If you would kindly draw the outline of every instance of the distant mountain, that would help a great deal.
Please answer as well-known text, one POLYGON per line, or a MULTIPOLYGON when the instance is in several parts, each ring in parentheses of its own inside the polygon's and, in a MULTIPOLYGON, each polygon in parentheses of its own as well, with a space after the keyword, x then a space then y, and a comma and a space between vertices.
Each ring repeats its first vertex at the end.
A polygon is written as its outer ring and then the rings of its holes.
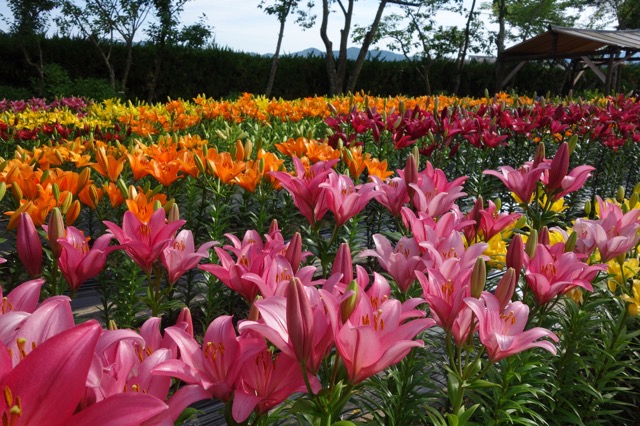
MULTIPOLYGON (((370 49, 366 58, 368 60, 377 60, 389 62, 405 60, 404 56, 389 51, 376 49, 370 49)), ((309 48, 298 52, 288 53, 282 56, 316 57, 324 57, 325 52, 316 48, 309 48)), ((360 49, 356 47, 347 48, 347 58, 351 60, 356 60, 360 49)), ((334 55, 338 56, 338 51, 334 51, 334 55)))

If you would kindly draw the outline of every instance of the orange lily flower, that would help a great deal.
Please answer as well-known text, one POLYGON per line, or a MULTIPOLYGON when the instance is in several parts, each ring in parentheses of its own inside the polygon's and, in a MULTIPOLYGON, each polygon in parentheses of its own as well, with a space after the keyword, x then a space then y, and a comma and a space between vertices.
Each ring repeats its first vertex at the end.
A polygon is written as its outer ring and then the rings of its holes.
POLYGON ((181 171, 181 164, 177 161, 161 162, 151 159, 149 166, 149 173, 161 184, 166 187, 170 186, 174 182, 178 179, 184 177, 183 175, 178 173, 181 171))
POLYGON ((371 159, 371 154, 367 153, 363 156, 362 151, 362 146, 355 147, 349 148, 344 148, 343 155, 343 159, 347 164, 349 168, 350 174, 354 181, 358 180, 358 179, 364 170, 366 166, 365 161, 371 159))
POLYGON ((386 160, 380 161, 374 158, 370 159, 365 159, 364 161, 367 167, 369 175, 374 175, 380 177, 383 181, 395 173, 387 170, 388 165, 386 160))
POLYGON ((95 210, 103 194, 103 188, 97 188, 92 182, 83 188, 78 194, 78 197, 83 204, 95 210))
POLYGON ((104 147, 99 147, 96 151, 96 157, 97 163, 91 163, 91 167, 95 169, 99 173, 115 183, 118 178, 123 169, 125 157, 123 156, 117 159, 110 154, 107 155, 104 147))
POLYGON ((340 151, 336 150, 326 143, 319 142, 313 139, 306 142, 307 151, 306 156, 314 163, 320 161, 328 161, 334 159, 340 158, 340 151))
POLYGON ((166 202, 166 195, 162 194, 156 194, 148 198, 147 194, 133 190, 133 198, 125 200, 128 208, 141 222, 148 223, 154 211, 154 205, 157 199, 163 206, 166 202))
POLYGON ((103 184, 103 193, 106 193, 110 201, 112 207, 117 207, 125 201, 124 197, 122 193, 116 184, 112 182, 107 183, 103 184))
POLYGON ((300 158, 306 154, 307 150, 306 144, 308 140, 301 137, 296 139, 291 138, 285 142, 280 144, 275 144, 275 146, 283 155, 290 156, 295 156, 300 158))
POLYGON ((260 170, 260 161, 249 161, 247 165, 245 170, 234 178, 232 182, 240 186, 246 190, 250 192, 255 192, 255 189, 262 179, 262 174, 260 170))
POLYGON ((239 174, 245 170, 246 166, 245 162, 234 162, 229 152, 221 152, 215 160, 208 160, 210 166, 216 176, 224 183, 228 183, 232 180, 239 174))
POLYGON ((127 155, 133 175, 134 180, 138 180, 151 173, 150 172, 149 160, 144 153, 141 153, 136 155, 128 154, 127 155))

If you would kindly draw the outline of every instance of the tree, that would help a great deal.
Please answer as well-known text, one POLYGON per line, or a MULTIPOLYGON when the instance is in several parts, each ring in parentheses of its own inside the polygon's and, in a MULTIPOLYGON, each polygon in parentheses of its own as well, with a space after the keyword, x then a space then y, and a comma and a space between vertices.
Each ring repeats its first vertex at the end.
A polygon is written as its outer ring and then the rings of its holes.
POLYGON ((605 26, 611 23, 615 23, 618 30, 640 29, 640 2, 637 0, 583 0, 583 7, 591 7, 595 11, 591 18, 591 26, 605 26))
MULTIPOLYGON (((456 28, 447 28, 437 25, 435 16, 438 11, 443 10, 449 0, 430 0, 422 2, 418 7, 410 6, 401 6, 401 14, 395 13, 384 17, 381 21, 374 42, 385 40, 388 49, 402 54, 407 62, 414 64, 424 83, 426 93, 431 95, 430 68, 434 60, 454 53, 459 45, 460 35, 456 28)), ((354 42, 360 42, 367 32, 367 28, 357 27, 354 30, 354 42)))
POLYGON ((100 53, 108 71, 111 85, 113 90, 126 91, 128 77, 133 61, 132 55, 134 38, 144 23, 153 5, 152 0, 81 0, 80 5, 73 2, 75 0, 63 0, 63 14, 58 20, 59 27, 67 33, 72 32, 75 27, 81 35, 91 40, 100 53), (111 56, 112 48, 117 41, 124 42, 126 51, 126 58, 118 88, 116 84, 115 70, 111 56), (118 35, 121 40, 116 40, 118 35))
POLYGON ((39 97, 43 95, 45 78, 44 71, 44 59, 40 41, 44 39, 48 27, 49 15, 57 6, 56 0, 8 0, 9 6, 13 16, 13 21, 9 22, 10 31, 16 38, 24 55, 25 59, 28 64, 36 69, 38 76, 38 85, 37 89, 39 97), (33 50, 35 50, 36 59, 33 59, 33 50))
MULTIPOLYGON (((275 79, 281 46, 286 22, 290 14, 295 12, 298 16, 295 22, 299 24, 304 28, 310 28, 313 24, 315 17, 310 15, 306 10, 299 9, 300 0, 273 0, 273 3, 266 0, 261 0, 258 7, 263 9, 267 14, 276 16, 280 25, 279 30, 275 53, 272 58, 272 62, 265 95, 268 99, 270 97, 275 79)), ((307 9, 309 10, 314 6, 313 2, 307 2, 307 9)))
POLYGON ((413 1, 393 0, 380 0, 373 21, 362 38, 362 44, 350 74, 347 79, 347 45, 351 31, 355 0, 322 0, 322 17, 320 29, 321 37, 326 51, 325 62, 328 75, 330 96, 354 91, 357 80, 370 46, 376 37, 383 13, 387 5, 392 4, 408 6, 420 6, 420 0, 413 1), (328 27, 330 12, 330 7, 333 3, 337 5, 344 19, 341 33, 337 59, 333 52, 333 44, 328 35, 328 27))

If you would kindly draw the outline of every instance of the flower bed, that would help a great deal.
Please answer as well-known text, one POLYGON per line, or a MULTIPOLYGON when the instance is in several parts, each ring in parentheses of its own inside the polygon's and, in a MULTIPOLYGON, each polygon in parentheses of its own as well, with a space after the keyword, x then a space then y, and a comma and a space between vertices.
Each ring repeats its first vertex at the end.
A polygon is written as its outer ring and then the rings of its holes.
POLYGON ((513 98, 505 95, 487 99, 345 97, 279 101, 245 95, 233 102, 200 98, 154 105, 82 100, 0 102, 0 190, 7 247, 0 273, 6 295, 0 320, 5 371, 3 421, 11 425, 56 420, 61 424, 113 421, 123 424, 170 424, 194 414, 187 406, 210 397, 223 401, 228 424, 263 424, 294 419, 325 424, 371 421, 388 424, 450 424, 516 422, 534 424, 638 421, 638 311, 640 295, 638 251, 640 221, 638 155, 640 103, 631 97, 588 101, 513 98), (88 281, 99 290, 100 316, 76 326, 71 301, 88 281), (446 386, 432 378, 445 377, 446 386))

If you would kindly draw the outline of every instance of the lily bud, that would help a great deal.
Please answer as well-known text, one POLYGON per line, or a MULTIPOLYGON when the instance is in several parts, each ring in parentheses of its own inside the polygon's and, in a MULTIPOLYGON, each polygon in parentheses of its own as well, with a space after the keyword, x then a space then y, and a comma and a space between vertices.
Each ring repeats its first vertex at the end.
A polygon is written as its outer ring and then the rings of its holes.
POLYGON ((285 258, 289 261, 293 269, 294 275, 298 271, 302 255, 302 243, 301 234, 298 232, 296 232, 289 243, 285 254, 285 258))
POLYGON ((128 189, 127 190, 127 196, 124 198, 127 199, 135 200, 138 194, 138 193, 136 189, 133 185, 129 185, 128 189))
POLYGON ((280 232, 278 223, 277 219, 273 219, 271 223, 268 231, 268 235, 272 236, 280 232))
POLYGON ((79 215, 80 214, 81 206, 79 200, 74 200, 71 204, 65 215, 65 225, 68 226, 72 225, 79 215))
POLYGON ((533 165, 534 168, 544 161, 545 157, 545 146, 543 142, 540 142, 538 145, 534 156, 533 165))
POLYGON ((502 202, 500 198, 496 198, 494 201, 494 205, 496 206, 496 211, 499 212, 501 210, 502 202))
POLYGON ((16 201, 20 201, 23 197, 23 193, 20 187, 17 182, 13 182, 11 188, 12 194, 13 196, 16 201))
POLYGON ((474 266, 471 273, 470 285, 471 291, 471 296, 475 298, 480 298, 485 287, 486 281, 486 265, 484 259, 480 257, 478 257, 474 266))
POLYGON ((59 208, 55 207, 52 211, 48 222, 47 233, 49 244, 52 250, 53 255, 57 259, 59 258, 62 250, 62 246, 58 242, 58 238, 65 238, 65 228, 62 214, 59 208))
POLYGON ((4 182, 0 182, 0 202, 4 197, 4 196, 6 193, 6 182, 2 181, 4 182))
POLYGON ((538 242, 538 234, 537 232, 534 228, 530 233, 529 237, 527 240, 525 247, 525 251, 529 258, 530 259, 534 257, 536 249, 538 242))
POLYGON ((162 208, 162 205, 160 201, 159 200, 155 200, 153 204, 153 210, 154 212, 159 209, 162 208))
POLYGON ((52 186, 52 192, 54 199, 56 202, 57 205, 59 202, 60 193, 60 189, 57 183, 54 182, 52 186))
POLYGON ((621 203, 624 201, 625 197, 625 189, 622 185, 618 187, 616 196, 616 200, 620 203, 621 203))
POLYGON ((171 223, 180 220, 180 214, 178 205, 175 202, 171 204, 170 209, 168 213, 167 219, 168 223, 171 223))
POLYGON ((289 333, 289 338, 298 361, 305 365, 311 354, 313 345, 313 339, 314 321, 312 308, 304 286, 298 277, 294 277, 287 288, 286 297, 286 313, 287 329, 289 333))
POLYGON ((46 182, 50 175, 50 169, 46 169, 42 174, 40 180, 40 184, 44 184, 46 182))
POLYGON ((247 140, 244 145, 244 160, 246 161, 250 159, 252 154, 253 148, 253 143, 251 140, 247 140))
POLYGON ((77 191, 80 192, 89 182, 91 174, 91 170, 89 167, 85 167, 80 173, 78 178, 77 191))
POLYGON ((22 212, 18 223, 16 243, 18 256, 25 267, 28 274, 33 277, 40 275, 42 271, 42 246, 39 235, 29 214, 22 212))
POLYGON ((109 320, 108 325, 108 330, 113 331, 118 330, 117 323, 116 324, 115 320, 109 320))
POLYGON ((568 151, 569 155, 572 155, 575 150, 578 140, 578 136, 576 135, 572 135, 568 141, 568 151))
POLYGON ((585 214, 588 216, 590 215, 592 207, 591 201, 589 200, 588 199, 585 203, 584 210, 585 210, 585 214))
POLYGON ((196 167, 200 174, 205 174, 205 167, 199 155, 194 155, 194 162, 196 166, 196 167))
POLYGON ((543 226, 540 230, 539 234, 538 235, 538 243, 547 246, 551 245, 550 244, 550 234, 547 226, 543 226))
POLYGON ((516 279, 518 279, 523 263, 524 247, 522 239, 520 234, 515 234, 512 239, 510 244, 507 250, 506 259, 506 267, 515 269, 516 279))
POLYGON ((516 272, 513 268, 508 268, 496 287, 495 295, 498 300, 500 304, 501 310, 510 302, 514 292, 517 281, 517 277, 516 272))
POLYGON ((565 243, 564 253, 572 252, 575 248, 577 241, 577 234, 574 230, 572 232, 565 243))
POLYGON ((357 306, 358 294, 360 290, 359 286, 355 280, 352 280, 347 287, 344 294, 353 293, 345 299, 343 301, 340 306, 341 319, 343 323, 347 321, 357 306))
POLYGON ((100 198, 97 189, 95 185, 91 184, 89 187, 89 194, 92 201, 96 206, 98 205, 100 198))
POLYGON ((415 191, 409 184, 418 184, 418 166, 415 158, 413 154, 409 154, 407 158, 405 167, 404 172, 404 178, 410 199, 414 199, 413 198, 415 191))
POLYGON ((419 168, 420 162, 420 158, 419 149, 417 145, 414 145, 412 150, 412 154, 414 157, 416 162, 417 168, 419 168))
POLYGON ((244 148, 244 146, 241 140, 236 140, 235 147, 235 157, 236 161, 243 161, 245 157, 244 148))
POLYGON ((342 274, 342 283, 350 283, 353 279, 353 267, 352 258, 349 245, 343 242, 339 247, 334 260, 332 267, 331 274, 340 273, 342 274))
POLYGON ((60 205, 61 214, 66 215, 73 201, 73 195, 69 192, 67 192, 65 197, 62 201, 60 205))

